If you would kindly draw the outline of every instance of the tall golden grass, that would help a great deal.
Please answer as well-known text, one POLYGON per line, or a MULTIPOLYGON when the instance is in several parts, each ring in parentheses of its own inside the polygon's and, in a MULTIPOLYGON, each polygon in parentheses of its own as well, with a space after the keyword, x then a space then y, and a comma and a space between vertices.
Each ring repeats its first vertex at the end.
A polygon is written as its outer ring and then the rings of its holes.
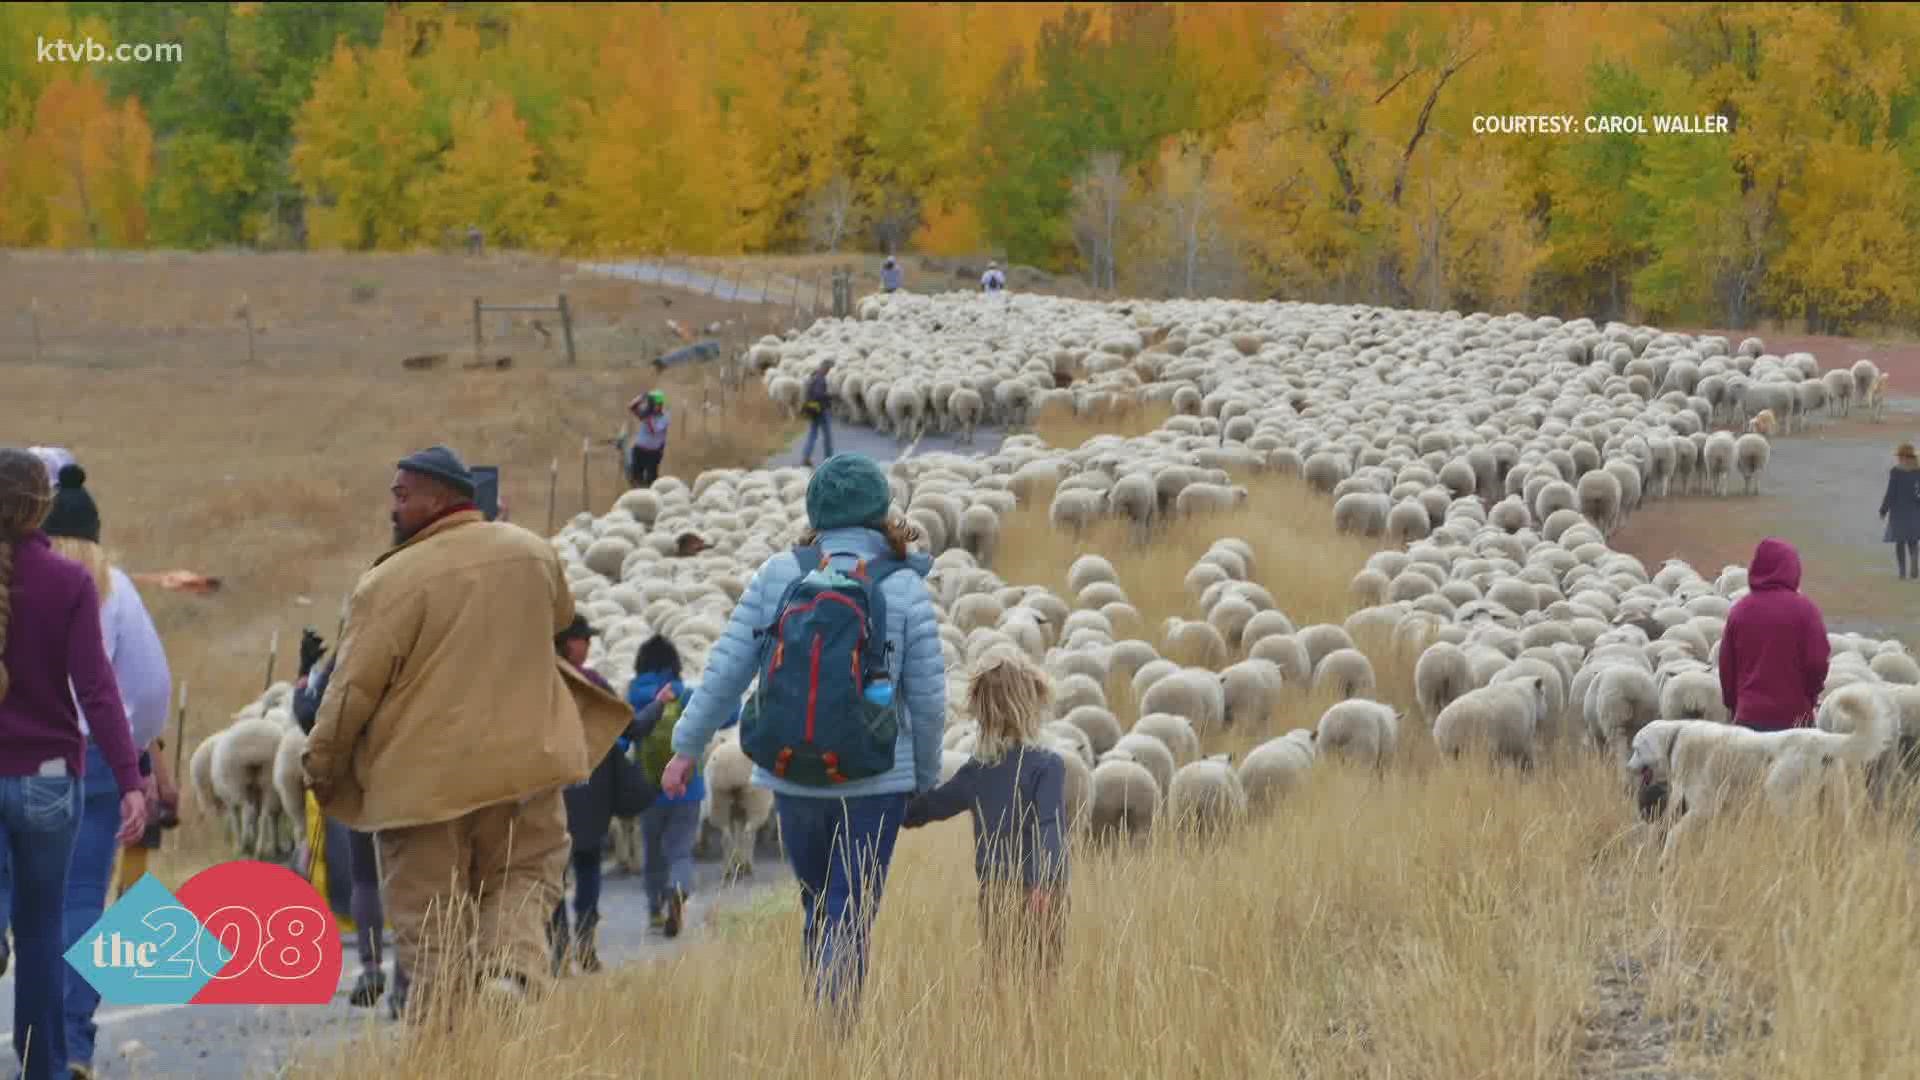
MULTIPOLYGON (((1614 770, 1593 755, 1573 754, 1531 774, 1439 758, 1424 727, 1409 718, 1396 762, 1380 773, 1325 760, 1274 814, 1209 845, 1169 830, 1132 849, 1075 844, 1066 962, 1055 983, 995 994, 980 949, 967 826, 958 821, 902 835, 876 929, 862 1022, 848 1039, 833 1038, 806 1003, 796 896, 782 887, 713 918, 707 933, 673 957, 567 983, 545 1002, 510 1011, 482 1005, 450 1029, 369 1038, 304 1059, 296 1075, 931 1077, 1018 1075, 1070 1076, 1553 1077, 1581 1076, 1884 1077, 1920 1071, 1920 882, 1911 845, 1920 808, 1910 796, 1880 812, 1853 804, 1784 822, 1751 810, 1712 826, 1670 871, 1655 867, 1660 837, 1638 820, 1614 770)), ((1106 553, 1147 621, 1193 610, 1179 578, 1215 537, 1240 534, 1255 546, 1259 579, 1298 623, 1337 620, 1352 609, 1345 585, 1371 546, 1332 533, 1324 501, 1285 479, 1260 478, 1247 510, 1171 524, 1140 546, 1113 525, 1070 537, 1049 527, 1041 500, 1005 523, 1000 576, 1061 588, 1073 556, 1106 553)), ((1295 694, 1263 730, 1216 737, 1210 749, 1240 750, 1277 731, 1313 724, 1328 702, 1295 694)), ((1409 664, 1373 646, 1384 698, 1408 705, 1409 664)))

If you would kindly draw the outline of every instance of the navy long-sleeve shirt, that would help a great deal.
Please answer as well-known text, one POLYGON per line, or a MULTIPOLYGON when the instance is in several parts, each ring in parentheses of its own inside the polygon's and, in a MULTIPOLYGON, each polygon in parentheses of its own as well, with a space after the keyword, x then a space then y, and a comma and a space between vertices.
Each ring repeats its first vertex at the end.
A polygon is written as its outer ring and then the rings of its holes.
POLYGON ((993 766, 971 759, 949 781, 909 802, 904 823, 909 828, 971 812, 975 842, 976 873, 981 885, 1018 883, 1028 889, 1065 887, 1068 869, 1064 803, 1065 766, 1055 752, 1044 748, 1028 746, 1011 750, 993 766))

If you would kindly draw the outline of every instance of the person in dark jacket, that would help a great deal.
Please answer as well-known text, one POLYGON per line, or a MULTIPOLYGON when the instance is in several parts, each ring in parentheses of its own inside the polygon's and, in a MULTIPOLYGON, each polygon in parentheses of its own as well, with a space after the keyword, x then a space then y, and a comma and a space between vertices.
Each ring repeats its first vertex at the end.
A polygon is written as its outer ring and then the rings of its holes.
POLYGON ((1901 579, 1920 579, 1920 457, 1911 443, 1903 443, 1896 449, 1896 465, 1890 469, 1885 493, 1878 515, 1887 521, 1884 541, 1894 544, 1898 574, 1901 579))
POLYGON ((1046 977, 1056 971, 1062 948, 1069 858, 1064 803, 1065 766, 1057 753, 1038 744, 1040 726, 1052 712, 1047 673, 1020 653, 1009 649, 988 653, 969 681, 969 706, 979 728, 974 754, 946 783, 909 801, 902 827, 910 829, 969 813, 972 819, 980 922, 991 976, 997 980, 1018 967, 1046 977))
POLYGON ((890 293, 898 291, 902 284, 902 271, 894 256, 889 255, 884 261, 881 271, 881 282, 883 291, 890 293))
MULTIPOLYGON (((573 928, 570 941, 565 896, 552 912, 549 935, 556 977, 564 973, 570 957, 584 974, 596 972, 603 966, 597 954, 598 903, 602 884, 602 865, 616 799, 618 759, 631 731, 606 754, 586 780, 563 790, 571 845, 571 868, 574 881, 573 928)), ((602 675, 586 667, 589 646, 596 632, 583 616, 576 615, 570 625, 555 638, 556 651, 589 680, 611 692, 612 687, 602 675)))
POLYGON ((1719 646, 1718 667, 1724 703, 1734 723, 1754 730, 1773 731, 1809 726, 1828 673, 1831 650, 1822 614, 1812 600, 1800 593, 1801 563, 1796 548, 1782 539, 1766 538, 1759 543, 1749 569, 1749 593, 1732 607, 1719 646))
POLYGON ((827 381, 828 374, 833 368, 833 360, 825 360, 816 368, 807 385, 803 413, 809 417, 809 430, 803 449, 803 466, 811 466, 816 435, 824 438, 825 457, 833 457, 833 439, 830 414, 831 396, 827 381))
MULTIPOLYGON (((329 868, 344 866, 350 885, 348 911, 355 924, 357 953, 361 968, 348 997, 354 1007, 369 1008, 377 1003, 387 988, 382 963, 385 915, 381 901, 378 860, 373 834, 351 829, 337 819, 327 818, 324 844, 329 868)), ((301 645, 301 676, 296 685, 291 705, 295 720, 304 733, 311 731, 336 658, 326 655, 325 642, 310 631, 303 634, 301 645)), ((404 972, 396 971, 396 993, 392 1003, 397 1007, 403 997, 404 972)))

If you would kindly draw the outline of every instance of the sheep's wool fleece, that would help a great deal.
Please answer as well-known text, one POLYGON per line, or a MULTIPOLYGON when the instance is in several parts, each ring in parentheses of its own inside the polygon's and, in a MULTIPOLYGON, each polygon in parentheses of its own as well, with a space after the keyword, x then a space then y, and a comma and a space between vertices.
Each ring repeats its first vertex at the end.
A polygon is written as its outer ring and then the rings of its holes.
POLYGON ((885 474, 871 458, 856 452, 832 456, 809 479, 805 501, 808 520, 814 529, 824 531, 832 529, 864 526, 884 518, 891 500, 891 491, 885 474))

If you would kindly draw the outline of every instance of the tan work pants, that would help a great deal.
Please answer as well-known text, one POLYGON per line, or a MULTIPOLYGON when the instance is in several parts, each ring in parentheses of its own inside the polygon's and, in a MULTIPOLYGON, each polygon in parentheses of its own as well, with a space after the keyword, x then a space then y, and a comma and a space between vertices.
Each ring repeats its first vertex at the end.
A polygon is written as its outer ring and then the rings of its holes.
POLYGON ((382 872, 381 887, 399 966, 409 973, 408 1012, 415 1019, 426 1017, 436 995, 458 996, 485 978, 507 976, 520 978, 531 995, 546 990, 551 982, 545 926, 562 894, 562 880, 570 848, 563 798, 557 789, 520 803, 495 804, 443 823, 379 831, 377 836, 382 872))

